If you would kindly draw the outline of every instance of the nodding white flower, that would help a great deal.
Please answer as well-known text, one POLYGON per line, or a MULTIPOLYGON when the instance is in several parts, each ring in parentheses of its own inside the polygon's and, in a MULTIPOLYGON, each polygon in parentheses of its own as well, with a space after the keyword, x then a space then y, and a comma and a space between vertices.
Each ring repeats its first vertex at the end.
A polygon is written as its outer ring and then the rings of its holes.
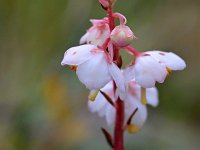
POLYGON ((64 57, 61 63, 62 65, 66 65, 73 66, 73 68, 76 68, 76 72, 79 79, 88 89, 93 90, 98 90, 103 87, 111 80, 115 80, 117 86, 120 90, 121 91, 126 91, 124 90, 123 81, 123 77, 119 68, 113 63, 108 61, 108 57, 106 53, 101 49, 94 45, 93 45, 88 44, 84 45, 73 47, 69 49, 65 52, 64 57))
POLYGON ((171 71, 172 70, 183 70, 186 66, 184 60, 175 54, 171 52, 153 51, 149 51, 142 53, 138 56, 136 58, 134 65, 130 67, 133 69, 135 77, 136 82, 143 87, 146 88, 154 87, 156 82, 163 83, 166 77, 171 71))
POLYGON ((125 120, 128 120, 130 116, 136 108, 138 109, 131 121, 130 125, 127 126, 127 128, 128 132, 132 133, 136 132, 141 129, 147 118, 147 109, 146 104, 148 104, 154 107, 156 107, 157 106, 159 101, 158 98, 158 92, 156 88, 155 87, 151 88, 147 88, 145 89, 143 88, 134 81, 136 80, 132 80, 128 82, 128 90, 127 99, 125 102, 125 120))
POLYGON ((158 91, 156 87, 148 88, 144 88, 137 84, 135 80, 134 79, 130 81, 129 80, 128 87, 128 99, 133 99, 135 98, 140 101, 143 105, 148 104, 154 107, 156 107, 157 106, 159 101, 158 100, 158 91))
MULTIPOLYGON (((131 125, 130 123, 127 128, 128 132, 135 132, 139 130, 143 125, 145 122, 147 118, 147 110, 146 105, 144 105, 141 101, 142 96, 141 93, 141 86, 140 86, 133 80, 128 83, 127 87, 127 89, 128 87, 126 100, 124 100, 125 106, 125 121, 127 121, 130 117, 134 110, 138 109, 131 121, 131 125)), ((112 125, 114 123, 115 119, 116 111, 114 107, 107 101, 103 95, 99 92, 96 97, 95 101, 88 101, 88 105, 91 112, 96 112, 98 113, 100 117, 105 117, 108 125, 112 125)), ((153 106, 157 106, 158 104, 158 93, 156 88, 147 88, 146 91, 146 97, 147 103, 153 106)), ((117 97, 114 93, 113 84, 112 82, 109 82, 105 87, 101 89, 104 92, 114 101, 112 102, 116 102, 117 97)))
POLYGON ((126 97, 133 99, 131 98, 135 98, 134 97, 141 101, 141 102, 143 105, 148 104, 155 107, 158 105, 158 92, 156 87, 148 88, 144 88, 139 85, 135 80, 134 76, 134 70, 130 67, 128 67, 123 70, 123 73, 125 85, 126 90, 128 94, 127 94, 128 96, 126 97))
POLYGON ((82 44, 86 42, 87 44, 91 44, 95 45, 102 46, 107 38, 109 38, 110 34, 110 30, 108 22, 108 18, 106 17, 102 19, 91 19, 90 22, 92 23, 92 27, 89 28, 86 33, 82 36, 80 40, 80 44, 82 44))
MULTIPOLYGON (((94 101, 88 100, 88 106, 90 111, 94 113, 97 112, 100 117, 105 117, 107 124, 110 125, 114 123, 116 110, 114 108, 105 98, 100 92, 99 92, 96 97, 94 101)), ((117 98, 116 97, 115 93, 114 95, 113 81, 110 81, 109 83, 105 85, 106 86, 102 88, 101 91, 105 92, 113 101, 114 102, 115 102, 117 98)))

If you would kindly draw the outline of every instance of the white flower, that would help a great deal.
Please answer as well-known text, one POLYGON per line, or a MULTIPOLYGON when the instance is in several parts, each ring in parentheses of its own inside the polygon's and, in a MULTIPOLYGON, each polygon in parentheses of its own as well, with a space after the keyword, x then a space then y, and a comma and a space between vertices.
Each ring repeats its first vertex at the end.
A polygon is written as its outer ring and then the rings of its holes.
MULTIPOLYGON (((141 87, 133 80, 129 82, 127 89, 127 99, 124 100, 125 106, 125 121, 127 121, 133 112, 136 108, 138 109, 131 121, 131 123, 127 128, 129 132, 135 132, 139 130, 142 127, 146 120, 147 116, 147 112, 146 105, 142 104, 141 101, 141 87)), ((114 123, 115 119, 116 111, 114 107, 105 99, 103 95, 99 92, 95 100, 96 101, 88 101, 89 108, 91 112, 96 112, 98 113, 100 117, 105 117, 108 125, 112 125, 114 123)), ((148 88, 146 91, 146 95, 147 103, 153 106, 157 106, 158 104, 158 96, 157 89, 155 88, 148 88)), ((115 102, 117 98, 117 97, 114 93, 113 86, 113 82, 109 82, 105 87, 101 89, 104 92, 115 102)))
POLYGON ((136 82, 142 86, 143 87, 147 88, 154 87, 156 82, 163 83, 166 77, 170 72, 172 70, 183 70, 186 66, 185 61, 175 54, 171 52, 153 51, 149 51, 143 53, 137 57, 133 66, 130 67, 134 70, 135 78, 136 82))
POLYGON ((159 101, 158 100, 158 92, 156 87, 148 88, 145 89, 141 87, 141 86, 137 84, 135 80, 131 80, 128 85, 128 99, 130 99, 137 98, 135 99, 140 100, 143 105, 146 104, 148 104, 155 107, 157 106, 159 101), (146 103, 143 103, 142 99, 143 97, 146 98, 146 103))
POLYGON ((139 131, 141 129, 145 122, 147 118, 147 109, 146 105, 142 105, 140 102, 135 100, 135 101, 131 99, 127 99, 126 103, 125 104, 125 120, 128 120, 130 116, 133 112, 133 111, 137 109, 137 111, 133 117, 130 124, 127 127, 127 129, 129 133, 133 133, 139 131))
POLYGON ((155 87, 151 88, 147 88, 143 93, 143 88, 134 81, 136 80, 131 80, 128 84, 128 94, 127 99, 125 102, 125 119, 127 120, 136 108, 138 109, 131 121, 131 123, 127 128, 128 132, 133 133, 131 132, 136 132, 141 129, 147 118, 147 109, 145 104, 148 104, 155 107, 157 106, 159 101, 158 98, 158 92, 156 88, 155 87), (144 100, 145 98, 145 102, 144 104, 144 100))
MULTIPOLYGON (((115 115, 116 111, 112 105, 105 99, 103 95, 99 92, 96 97, 94 101, 88 100, 88 106, 90 111, 94 113, 95 112, 97 112, 100 117, 105 117, 106 119, 106 123, 107 121, 108 125, 110 125, 114 122, 115 118, 115 115)), ((113 81, 110 81, 106 86, 101 89, 101 91, 105 92, 113 101, 114 102, 116 101, 116 97, 114 93, 113 86, 113 81)))
POLYGON ((123 77, 119 68, 113 63, 109 63, 105 53, 104 50, 97 48, 97 46, 86 44, 87 45, 76 46, 78 47, 73 47, 69 49, 65 52, 64 57, 61 63, 62 65, 66 65, 75 66, 77 75, 79 79, 88 89, 92 90, 97 89, 97 90, 105 86, 110 80, 114 79, 117 85, 122 92, 124 89, 123 84, 121 84, 122 79, 123 77))
POLYGON ((82 44, 86 42, 87 44, 91 44, 95 45, 102 46, 103 44, 110 35, 110 29, 108 23, 108 18, 106 17, 102 19, 91 19, 90 21, 93 25, 93 26, 89 28, 87 32, 82 36, 80 40, 80 44, 82 44))

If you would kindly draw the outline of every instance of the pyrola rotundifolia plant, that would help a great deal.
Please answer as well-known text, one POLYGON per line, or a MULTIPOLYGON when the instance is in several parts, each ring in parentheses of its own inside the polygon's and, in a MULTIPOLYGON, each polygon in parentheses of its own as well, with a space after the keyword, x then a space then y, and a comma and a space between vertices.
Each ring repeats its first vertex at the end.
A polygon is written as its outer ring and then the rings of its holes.
POLYGON ((185 61, 172 52, 165 52, 157 50, 142 52, 138 51, 130 45, 136 37, 132 31, 127 25, 126 17, 117 12, 113 12, 112 9, 116 1, 117 0, 99 0, 99 2, 103 8, 107 12, 107 16, 101 19, 91 19, 92 26, 87 31, 80 39, 80 46, 70 48, 65 52, 64 57, 61 63, 63 65, 69 65, 72 70, 75 70, 79 79, 90 91, 88 98, 88 105, 91 112, 97 112, 100 117, 105 117, 106 121, 109 126, 114 125, 114 135, 112 136, 103 127, 102 130, 108 142, 113 148, 115 150, 124 150, 123 138, 123 134, 126 130, 130 133, 134 133, 140 130, 147 118, 147 104, 154 106, 154 107, 158 105, 158 92, 155 86, 156 82, 163 83, 165 79, 169 75, 172 70, 183 70, 186 66, 185 61), (133 55, 133 59, 125 69, 121 69, 123 62, 120 52, 122 49, 128 52, 128 54, 133 55), (114 24, 116 20, 119 20, 119 25, 114 24))

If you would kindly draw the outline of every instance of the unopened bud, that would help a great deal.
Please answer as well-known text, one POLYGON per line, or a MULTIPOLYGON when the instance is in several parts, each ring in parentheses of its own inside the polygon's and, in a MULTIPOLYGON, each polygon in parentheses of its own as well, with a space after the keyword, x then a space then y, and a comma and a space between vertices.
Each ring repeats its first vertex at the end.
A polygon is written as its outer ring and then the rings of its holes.
POLYGON ((104 8, 108 8, 108 7, 113 5, 116 1, 117 0, 99 0, 99 2, 104 8))
POLYGON ((129 45, 133 40, 134 39, 136 38, 131 30, 128 26, 122 25, 118 25, 120 26, 116 26, 111 33, 110 37, 113 44, 117 46, 118 47, 125 47, 129 45))

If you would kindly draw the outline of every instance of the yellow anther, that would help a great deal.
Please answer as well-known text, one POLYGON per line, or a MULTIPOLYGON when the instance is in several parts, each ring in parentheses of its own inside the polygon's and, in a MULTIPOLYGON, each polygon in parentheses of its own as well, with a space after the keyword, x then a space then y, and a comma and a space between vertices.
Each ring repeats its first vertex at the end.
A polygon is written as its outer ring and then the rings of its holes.
POLYGON ((145 105, 147 104, 146 93, 146 88, 141 87, 141 102, 144 106, 145 105))
POLYGON ((89 94, 88 98, 90 101, 94 101, 99 91, 100 90, 91 90, 89 94))
POLYGON ((70 70, 76 71, 77 67, 78 66, 73 65, 68 67, 70 68, 70 70))
POLYGON ((168 77, 172 71, 170 68, 166 67, 167 73, 168 77))
POLYGON ((136 125, 132 124, 131 124, 127 126, 127 129, 128 133, 134 133, 138 132, 141 128, 136 125))

